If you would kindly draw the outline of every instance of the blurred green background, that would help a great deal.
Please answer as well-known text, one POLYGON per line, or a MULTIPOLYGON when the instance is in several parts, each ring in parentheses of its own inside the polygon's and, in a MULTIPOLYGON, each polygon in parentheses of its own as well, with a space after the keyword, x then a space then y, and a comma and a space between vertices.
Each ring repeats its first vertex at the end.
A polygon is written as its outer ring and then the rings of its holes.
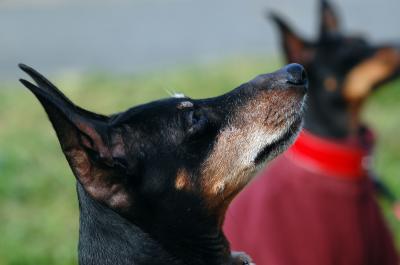
MULTIPOLYGON (((258 74, 273 71, 282 65, 281 60, 268 56, 281 54, 277 35, 272 23, 265 19, 265 12, 274 10, 284 15, 299 32, 310 38, 316 34, 318 19, 318 0, 302 0, 300 9, 298 0, 201 0, 112 0, 99 1, 95 0, 0 0, 0 138, 0 265, 18 265, 77 264, 78 209, 74 178, 59 147, 58 141, 42 107, 33 95, 16 81, 18 76, 27 78, 16 66, 19 62, 30 64, 48 77, 69 97, 78 104, 93 111, 108 114, 121 111, 134 105, 169 96, 167 91, 184 93, 194 98, 211 97, 228 91, 258 74)), ((369 101, 364 112, 365 118, 377 133, 378 142, 376 153, 375 168, 386 184, 400 198, 400 142, 398 138, 400 127, 400 79, 382 87, 369 101)), ((371 41, 380 42, 398 38, 400 0, 373 1, 369 0, 342 0, 332 0, 342 15, 344 31, 366 32, 371 41)), ((388 203, 382 200, 381 204, 400 249, 400 222, 396 221, 388 203)))
MULTIPOLYGON (((0 91, 0 264, 9 265, 17 265, 76 264, 78 232, 78 210, 74 178, 59 147, 57 139, 42 107, 33 95, 16 82, 5 84, 0 91)), ((120 111, 135 105, 168 96, 167 91, 182 92, 194 98, 214 96, 228 91, 258 74, 272 71, 282 65, 278 59, 271 59, 266 56, 226 59, 218 63, 211 63, 193 66, 183 65, 172 70, 162 70, 136 75, 111 75, 103 73, 79 75, 50 76, 55 84, 69 97, 78 104, 93 111, 108 114, 120 111)), ((375 166, 376 170, 397 196, 400 196, 400 145, 399 137, 400 121, 399 115, 400 79, 382 87, 369 101, 366 107, 365 118, 378 134, 375 166)), ((395 219, 388 203, 381 202, 386 215, 400 247, 400 223, 395 219)))

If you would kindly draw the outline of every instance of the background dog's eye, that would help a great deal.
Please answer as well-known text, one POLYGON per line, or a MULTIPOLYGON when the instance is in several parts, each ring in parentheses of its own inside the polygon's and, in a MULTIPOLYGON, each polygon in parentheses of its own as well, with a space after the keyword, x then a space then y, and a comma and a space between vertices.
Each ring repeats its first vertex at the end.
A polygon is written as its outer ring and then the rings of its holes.
POLYGON ((201 132, 206 126, 207 122, 207 118, 205 114, 200 110, 191 110, 187 115, 187 121, 188 127, 187 125, 188 130, 187 130, 189 134, 195 134, 201 132))

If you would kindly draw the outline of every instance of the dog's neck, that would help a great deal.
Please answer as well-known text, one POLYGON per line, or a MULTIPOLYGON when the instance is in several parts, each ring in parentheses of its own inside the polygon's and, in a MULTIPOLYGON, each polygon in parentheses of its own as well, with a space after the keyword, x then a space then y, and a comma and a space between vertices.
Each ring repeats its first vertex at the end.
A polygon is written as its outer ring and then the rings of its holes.
POLYGON ((92 264, 103 265, 151 264, 165 264, 164 261, 169 261, 169 264, 183 264, 173 259, 165 250, 138 227, 129 222, 124 218, 110 209, 94 200, 87 194, 78 182, 77 187, 79 201, 80 215, 79 244, 78 248, 79 264, 84 265, 92 264))
POLYGON ((105 206, 92 199, 84 190, 79 183, 77 186, 79 200, 80 212, 79 246, 78 245, 79 259, 79 264, 84 265, 92 264, 103 265, 153 264, 151 265, 164 264, 180 265, 187 264, 199 265, 208 264, 228 264, 230 256, 228 244, 220 228, 211 229, 208 231, 197 231, 195 222, 191 224, 193 229, 189 231, 180 231, 178 223, 172 224, 160 223, 156 231, 163 231, 155 234, 145 232, 140 226, 136 225, 105 206))

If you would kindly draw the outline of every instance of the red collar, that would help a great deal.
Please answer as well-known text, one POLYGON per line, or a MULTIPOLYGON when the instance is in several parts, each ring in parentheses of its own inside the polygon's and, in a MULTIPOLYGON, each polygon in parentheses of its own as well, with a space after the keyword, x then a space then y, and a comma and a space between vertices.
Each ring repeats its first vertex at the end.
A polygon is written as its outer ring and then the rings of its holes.
POLYGON ((285 153, 286 157, 303 167, 305 167, 310 170, 319 172, 329 176, 333 176, 345 179, 358 179, 366 176, 369 165, 369 159, 374 140, 372 132, 364 128, 358 137, 352 139, 338 140, 322 138, 304 130, 302 130, 298 138, 291 148, 285 153))

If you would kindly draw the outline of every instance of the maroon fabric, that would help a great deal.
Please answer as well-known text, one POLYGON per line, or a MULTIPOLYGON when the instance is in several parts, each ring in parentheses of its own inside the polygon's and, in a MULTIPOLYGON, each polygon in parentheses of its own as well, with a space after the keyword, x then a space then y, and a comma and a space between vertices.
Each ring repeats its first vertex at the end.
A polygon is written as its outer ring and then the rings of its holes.
POLYGON ((373 188, 368 178, 346 180, 309 171, 300 164, 295 159, 282 155, 271 163, 267 169, 257 178, 233 201, 226 215, 224 229, 233 250, 244 251, 251 256, 257 265, 392 265, 399 264, 391 236, 385 224, 381 213, 374 196, 373 188))

